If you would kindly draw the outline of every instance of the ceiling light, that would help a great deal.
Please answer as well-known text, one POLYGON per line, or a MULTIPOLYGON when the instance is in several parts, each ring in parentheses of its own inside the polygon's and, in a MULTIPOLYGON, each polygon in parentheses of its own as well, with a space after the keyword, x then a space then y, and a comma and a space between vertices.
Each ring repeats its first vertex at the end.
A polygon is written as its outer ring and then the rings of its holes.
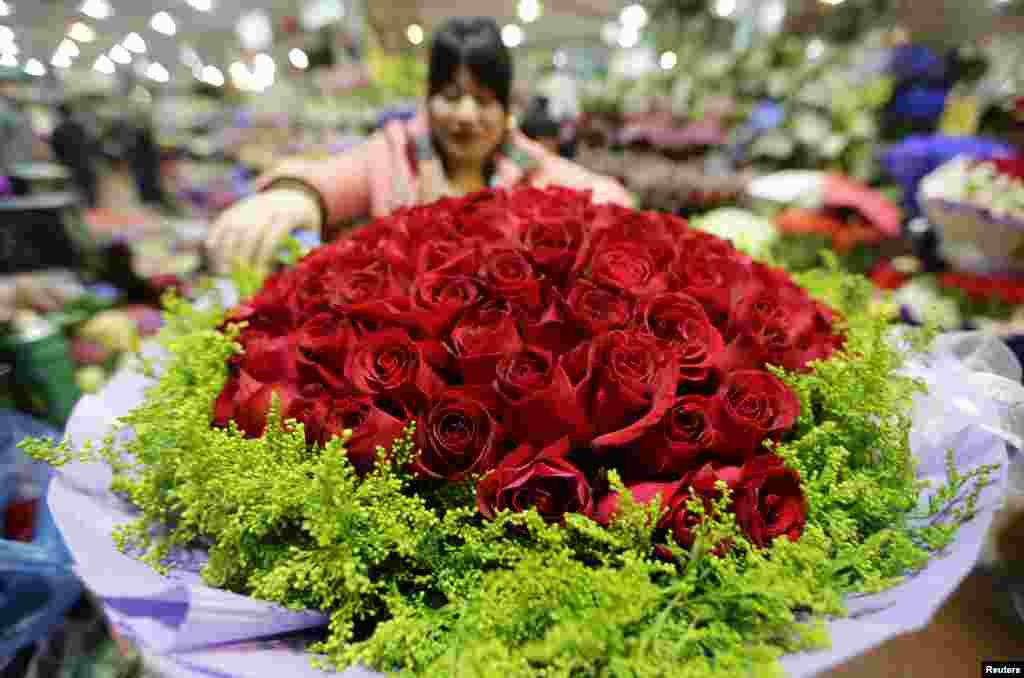
POLYGON ((5 17, 10 16, 13 12, 13 7, 7 2, 3 0, 0 0, 0 17, 5 17))
POLYGON ((273 43, 273 27, 270 19, 266 12, 255 10, 244 15, 239 19, 236 29, 240 40, 244 48, 255 51, 266 49, 273 43))
POLYGON ((46 68, 38 59, 32 58, 27 61, 25 67, 25 72, 30 75, 36 77, 40 77, 46 74, 46 68))
POLYGON ((112 9, 108 0, 84 0, 81 5, 79 11, 83 14, 97 20, 102 20, 110 17, 112 13, 112 9))
POLYGON ((309 67, 309 59, 307 54, 302 49, 294 48, 289 53, 289 59, 291 64, 298 69, 303 70, 309 67))
POLYGON ((0 44, 10 44, 14 42, 15 38, 15 34, 13 30, 8 26, 0 25, 0 44))
POLYGON ((14 68, 18 67, 19 63, 16 55, 10 52, 5 52, 2 54, 0 54, 0 66, 10 68, 14 68))
POLYGON ((16 56, 21 52, 20 48, 16 44, 12 43, 8 43, 6 44, 0 44, 0 52, 11 55, 16 56))
POLYGON ((82 22, 75 22, 70 29, 68 35, 73 39, 82 43, 90 43, 95 39, 96 35, 94 30, 88 25, 82 22))
POLYGON ((132 58, 131 52, 122 45, 118 44, 111 48, 109 55, 111 60, 118 64, 125 65, 129 64, 131 62, 132 58))
POLYGON ((521 27, 515 24, 509 24, 504 26, 501 32, 502 40, 507 47, 514 48, 522 44, 524 37, 524 33, 521 27))
POLYGON ((646 10, 639 4, 632 4, 623 9, 620 18, 621 23, 626 27, 633 27, 639 29, 645 26, 648 20, 648 15, 646 10))
POLYGON ((71 57, 58 51, 51 60, 51 65, 57 68, 65 69, 71 67, 73 63, 71 57))
POLYGON ((845 1, 843 0, 821 0, 822 3, 828 5, 833 6, 837 6, 843 3, 845 1))
POLYGON ((620 32, 618 36, 618 42, 619 46, 625 49, 631 49, 637 45, 640 37, 639 30, 635 28, 625 27, 620 32))
POLYGON ((202 63, 201 59, 197 52, 190 45, 185 45, 181 47, 180 58, 182 63, 191 69, 201 67, 202 63))
POLYGON ((170 74, 164 66, 156 62, 152 62, 146 70, 146 76, 152 80, 161 83, 167 83, 170 79, 170 74))
POLYGON ((146 53, 147 49, 146 43, 138 33, 132 32, 127 35, 122 44, 128 50, 137 54, 142 54, 146 53))
POLYGON ((822 40, 815 38, 808 43, 806 50, 807 57, 811 60, 817 60, 824 54, 825 46, 822 40))
POLYGON ((172 36, 176 34, 177 30, 176 24, 172 16, 165 11, 161 11, 154 14, 150 22, 150 27, 157 32, 167 36, 172 36))
POLYGON ((116 67, 113 61, 106 55, 102 53, 96 60, 93 67, 98 72, 110 75, 116 72, 116 67))
POLYGON ((541 6, 539 0, 519 0, 518 13, 520 20, 526 23, 531 23, 539 18, 541 11, 541 6))
POLYGON ((660 67, 665 70, 670 70, 676 66, 678 60, 677 55, 673 52, 669 51, 661 54, 660 59, 660 67))
POLYGON ((412 24, 407 29, 406 34, 409 42, 415 45, 420 45, 424 39, 424 32, 422 27, 417 24, 412 24))
POLYGON ((57 52, 60 53, 65 54, 70 57, 76 57, 80 55, 80 50, 76 43, 69 39, 65 39, 58 45, 57 52))
POLYGON ((272 74, 276 72, 276 65, 272 57, 264 53, 260 53, 254 57, 253 62, 254 72, 259 75, 272 74))
POLYGON ((202 69, 201 76, 202 81, 214 87, 220 87, 224 85, 225 81, 223 73, 216 67, 211 65, 207 65, 202 69))
POLYGON ((188 5, 198 11, 207 12, 212 11, 213 6, 212 0, 187 0, 188 5))
POLYGON ((732 16, 735 12, 737 8, 737 0, 716 0, 713 10, 714 14, 720 17, 725 18, 732 16))

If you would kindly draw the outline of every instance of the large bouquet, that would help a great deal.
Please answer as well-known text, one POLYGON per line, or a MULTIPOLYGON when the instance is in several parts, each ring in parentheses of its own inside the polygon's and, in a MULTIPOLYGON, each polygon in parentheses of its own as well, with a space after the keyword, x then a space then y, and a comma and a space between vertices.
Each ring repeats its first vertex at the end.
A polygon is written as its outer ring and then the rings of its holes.
MULTIPOLYGON (((898 372, 905 350, 886 338, 886 322, 868 314, 871 284, 831 270, 793 278, 670 216, 592 204, 585 194, 554 188, 483 193, 398 212, 305 257, 229 310, 170 302, 159 380, 124 422, 134 435, 108 439, 99 454, 113 467, 113 479, 97 479, 98 495, 78 493, 90 473, 70 474, 53 501, 83 567, 102 568, 87 582, 105 596, 115 618, 161 650, 181 652, 323 623, 330 633, 315 648, 329 664, 442 676, 638 676, 777 673, 781 654, 825 646, 820 618, 843 613, 845 593, 880 591, 926 563, 932 550, 951 544, 959 525, 973 515, 992 468, 949 457, 945 484, 928 493, 917 477, 908 437, 911 399, 921 384, 898 372), (123 547, 147 547, 143 559, 172 575, 166 585, 155 583, 130 558, 111 559, 75 520, 121 509, 102 497, 108 486, 133 504, 138 519, 117 529, 123 547), (299 609, 322 611, 327 617, 266 610, 204 586, 190 573, 199 570, 206 584, 299 609), (133 600, 157 598, 160 621, 146 626, 133 600)), ((103 422, 103 399, 84 402, 81 421, 103 422)), ((61 464, 74 455, 29 443, 29 450, 61 464)), ((208 661, 224 666, 215 648, 208 661)))

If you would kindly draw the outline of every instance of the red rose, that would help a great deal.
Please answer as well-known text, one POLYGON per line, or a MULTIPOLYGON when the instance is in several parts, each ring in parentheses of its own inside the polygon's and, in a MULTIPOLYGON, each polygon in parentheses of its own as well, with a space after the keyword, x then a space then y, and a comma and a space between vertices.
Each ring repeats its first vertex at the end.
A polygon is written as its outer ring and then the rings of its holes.
POLYGON ((382 397, 402 403, 409 409, 417 409, 420 404, 431 399, 444 389, 444 384, 425 361, 420 349, 403 329, 388 329, 369 334, 363 337, 351 347, 346 359, 344 375, 358 392, 374 397, 382 397))
POLYGON ((591 263, 591 277, 597 284, 613 289, 619 290, 635 298, 642 298, 665 291, 668 286, 666 277, 659 268, 657 260, 649 248, 641 243, 627 241, 608 243, 596 252, 591 263))
POLYGON ((554 288, 548 288, 549 299, 545 308, 538 318, 527 320, 524 324, 524 339, 527 344, 548 351, 558 357, 576 347, 580 340, 580 332, 576 318, 560 292, 554 288))
POLYGON ((641 312, 641 320, 645 329, 653 335, 666 342, 676 354, 680 371, 680 380, 689 383, 703 383, 710 377, 715 364, 725 347, 721 335, 711 322, 702 305, 693 298, 681 293, 666 293, 652 298, 644 306, 641 312))
POLYGON ((673 355, 662 350, 656 338, 634 331, 618 331, 609 333, 594 340, 588 350, 586 372, 576 388, 577 401, 586 413, 595 439, 592 444, 596 447, 619 447, 633 442, 658 421, 674 400, 677 368, 673 355))
POLYGON ((457 482, 470 474, 484 472, 493 468, 501 451, 502 437, 501 428, 492 415, 496 405, 483 389, 453 388, 446 390, 430 403, 417 428, 417 442, 420 452, 413 466, 415 472, 426 477, 457 482))
POLYGON ((717 485, 721 480, 727 487, 735 491, 740 481, 741 471, 739 467, 729 466, 714 469, 711 464, 707 464, 684 480, 675 496, 670 500, 669 511, 662 523, 668 527, 675 541, 681 546, 688 548, 693 544, 695 528, 702 522, 703 516, 691 513, 687 507, 687 503, 694 495, 702 501, 705 516, 713 511, 713 503, 722 497, 717 485))
POLYGON ((349 322, 331 313, 322 313, 308 320, 298 331, 295 341, 298 353, 297 366, 302 379, 305 383, 314 382, 321 382, 336 392, 344 392, 349 390, 351 386, 345 375, 345 358, 356 337, 356 333, 349 322))
POLYGON ((724 240, 696 231, 689 231, 679 242, 679 255, 674 268, 679 290, 694 297, 704 305, 712 321, 720 328, 725 326, 732 306, 734 291, 742 285, 749 275, 749 262, 731 244, 724 240))
POLYGON ((615 205, 608 204, 597 207, 588 244, 580 252, 575 267, 578 273, 595 263, 595 255, 624 243, 633 243, 644 247, 652 258, 654 267, 660 271, 670 266, 676 257, 676 240, 688 231, 685 221, 670 215, 652 212, 641 212, 615 205))
POLYGON ((585 435, 585 417, 576 400, 573 388, 562 366, 556 363, 550 353, 539 349, 528 348, 520 352, 507 355, 497 364, 494 387, 502 407, 504 425, 510 430, 516 432, 517 437, 540 449, 566 435, 573 440, 582 441, 585 435))
POLYGON ((215 403, 213 421, 216 426, 226 427, 232 419, 237 423, 239 429, 249 437, 258 437, 263 434, 273 397, 276 392, 279 403, 279 411, 286 412, 294 398, 298 395, 293 385, 284 383, 267 383, 259 381, 242 371, 235 377, 229 379, 215 403))
POLYGON ((495 367, 504 356, 518 352, 523 346, 515 320, 507 310, 490 307, 477 307, 466 312, 456 326, 451 335, 451 342, 464 382, 468 384, 486 384, 491 382, 495 375, 495 367))
POLYGON ((402 434, 405 422, 392 416, 376 407, 371 399, 363 397, 342 398, 301 398, 293 401, 286 416, 303 424, 307 440, 324 446, 333 438, 340 435, 345 429, 351 430, 352 434, 345 446, 348 458, 359 474, 368 473, 376 463, 378 446, 389 450, 393 441, 402 434))
POLYGON ((774 455, 766 454, 751 459, 743 466, 739 489, 735 498, 735 511, 737 522, 754 544, 767 548, 776 537, 784 536, 795 542, 801 534, 806 521, 807 508, 800 484, 799 475, 795 470, 786 467, 782 459, 774 455))
POLYGON ((419 277, 413 285, 413 305, 419 312, 416 316, 420 326, 432 336, 442 336, 463 311, 483 301, 486 297, 484 284, 472 276, 427 273, 419 277))
POLYGON ((264 382, 294 382, 298 376, 296 360, 298 356, 294 338, 289 336, 271 336, 261 332, 244 333, 242 341, 243 351, 233 362, 255 379, 264 382))
POLYGON ((479 512, 487 518, 492 518, 500 511, 507 510, 519 512, 535 509, 547 522, 560 522, 566 513, 590 514, 592 507, 591 489, 583 473, 566 459, 571 449, 568 439, 564 438, 538 453, 528 445, 523 445, 512 453, 477 484, 477 504, 479 512))
POLYGON ((487 252, 484 258, 484 274, 496 295, 515 306, 527 309, 536 309, 542 305, 542 287, 529 260, 519 249, 494 249, 487 252))
POLYGON ((800 401, 792 389, 774 375, 766 372, 750 370, 733 372, 726 377, 717 394, 722 452, 741 460, 760 452, 762 442, 769 439, 777 439, 792 427, 800 413, 800 401))
POLYGON ((475 251, 471 248, 461 239, 447 239, 443 240, 430 240, 422 244, 418 251, 416 258, 416 271, 420 274, 435 271, 453 262, 465 262, 470 265, 476 263, 477 256, 475 251))
POLYGON ((624 452, 622 464, 630 476, 651 478, 667 476, 681 477, 714 454, 721 442, 721 435, 718 430, 718 407, 715 399, 699 395, 689 395, 676 400, 660 421, 624 452))
POLYGON ((626 327, 632 319, 633 311, 632 301, 624 295, 596 285, 586 280, 579 280, 570 292, 567 301, 568 307, 579 328, 588 336, 595 337, 616 329, 626 327))
MULTIPOLYGON (((692 546, 694 537, 693 531, 701 523, 703 516, 688 511, 687 504, 694 496, 702 501, 706 516, 713 508, 713 502, 722 498, 716 484, 721 481, 734 491, 738 488, 742 474, 740 467, 728 466, 715 469, 711 464, 707 464, 681 481, 663 483, 655 482, 638 483, 627 486, 635 502, 646 505, 657 499, 662 512, 656 527, 667 530, 678 544, 686 549, 692 546)), ((607 525, 619 511, 620 498, 617 493, 611 493, 600 501, 595 512, 595 520, 607 525)), ((669 551, 659 548, 657 552, 664 557, 669 557, 669 551)))
POLYGON ((533 217, 524 223, 521 234, 522 242, 531 254, 538 268, 551 278, 559 281, 563 280, 574 262, 577 249, 582 241, 584 229, 581 219, 574 215, 560 216, 550 216, 541 214, 533 217))
POLYGON ((388 265, 378 261, 357 270, 342 274, 330 276, 328 290, 332 304, 343 306, 350 304, 360 304, 399 296, 404 294, 408 287, 408 280, 401 276, 388 265))

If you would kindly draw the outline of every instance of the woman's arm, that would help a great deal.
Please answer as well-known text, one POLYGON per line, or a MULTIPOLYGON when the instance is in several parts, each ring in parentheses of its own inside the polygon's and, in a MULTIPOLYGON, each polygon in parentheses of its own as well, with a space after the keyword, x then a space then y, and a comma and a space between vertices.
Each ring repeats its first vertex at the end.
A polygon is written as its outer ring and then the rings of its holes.
POLYGON ((371 184, 370 173, 373 169, 370 160, 381 140, 374 136, 364 143, 348 152, 327 160, 319 161, 287 160, 257 181, 257 189, 263 191, 277 187, 302 188, 309 192, 318 202, 321 212, 321 236, 324 242, 332 240, 337 236, 343 223, 369 214, 371 202, 371 184))

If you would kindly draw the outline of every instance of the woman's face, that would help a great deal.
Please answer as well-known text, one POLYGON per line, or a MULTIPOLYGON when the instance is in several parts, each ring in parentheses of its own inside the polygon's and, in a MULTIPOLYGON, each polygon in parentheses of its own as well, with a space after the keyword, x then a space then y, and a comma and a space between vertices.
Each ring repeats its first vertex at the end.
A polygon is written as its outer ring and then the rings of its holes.
POLYGON ((462 164, 466 163, 485 162, 496 150, 502 141, 508 122, 507 112, 492 90, 479 84, 465 65, 459 67, 453 80, 429 99, 428 106, 432 130, 449 160, 462 164))

